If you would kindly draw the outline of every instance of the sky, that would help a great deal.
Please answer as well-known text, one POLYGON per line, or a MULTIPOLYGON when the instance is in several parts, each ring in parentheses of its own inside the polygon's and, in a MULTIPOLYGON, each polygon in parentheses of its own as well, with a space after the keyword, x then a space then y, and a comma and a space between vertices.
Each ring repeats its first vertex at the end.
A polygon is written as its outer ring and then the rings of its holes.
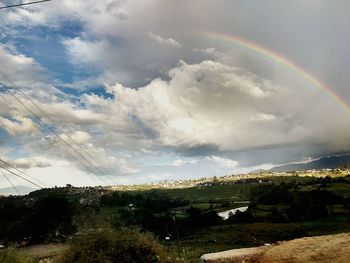
MULTIPOLYGON (((53 0, 45 3, 16 8, 0 10, 0 69, 6 76, 0 74, 0 158, 48 186, 77 185, 132 184, 238 174, 292 162, 301 162, 329 155, 350 152, 350 73, 350 1, 304 0, 287 1, 275 0, 258 1, 234 0, 99 0, 53 0)), ((9 179, 14 185, 31 186, 27 182, 3 170, 0 174, 0 188, 10 187, 9 179)), ((28 1, 2 0, 0 6, 28 1)))

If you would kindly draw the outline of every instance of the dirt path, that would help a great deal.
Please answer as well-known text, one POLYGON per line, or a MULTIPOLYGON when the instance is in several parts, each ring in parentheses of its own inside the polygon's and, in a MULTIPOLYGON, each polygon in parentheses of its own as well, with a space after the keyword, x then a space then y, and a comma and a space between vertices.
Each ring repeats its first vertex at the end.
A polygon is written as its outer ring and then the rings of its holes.
POLYGON ((213 263, 264 263, 299 263, 303 262, 326 263, 330 262, 335 263, 343 263, 350 262, 350 233, 343 233, 345 234, 322 236, 312 237, 297 239, 272 245, 273 246, 267 246, 244 249, 231 250, 218 253, 203 255, 201 258, 202 262, 213 263))
POLYGON ((23 254, 37 259, 43 259, 53 257, 61 253, 66 250, 69 246, 64 244, 43 244, 41 245, 36 245, 28 247, 22 248, 21 251, 23 254))

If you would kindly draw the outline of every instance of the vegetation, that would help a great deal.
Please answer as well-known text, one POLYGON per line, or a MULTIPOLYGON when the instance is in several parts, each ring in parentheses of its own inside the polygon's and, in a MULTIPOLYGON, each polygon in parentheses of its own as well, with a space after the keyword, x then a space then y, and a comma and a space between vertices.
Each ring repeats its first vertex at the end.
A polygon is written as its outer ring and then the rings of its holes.
POLYGON ((59 263, 68 263, 75 262, 79 263, 106 262, 113 262, 117 263, 122 262, 169 262, 165 253, 162 247, 154 237, 149 233, 145 233, 141 234, 137 229, 123 229, 116 231, 104 229, 90 232, 77 237, 73 240, 71 248, 60 257, 57 261, 59 263))
POLYGON ((73 205, 67 197, 56 192, 52 192, 41 196, 37 200, 28 199, 24 199, 16 197, 2 200, 2 204, 0 207, 0 212, 1 216, 0 221, 0 236, 5 237, 7 242, 25 241, 27 243, 33 244, 45 241, 51 241, 58 240, 64 235, 75 233, 75 228, 72 224, 73 212, 73 205))
POLYGON ((197 262, 200 254, 228 249, 254 246, 301 237, 350 231, 350 176, 299 177, 295 172, 287 176, 270 176, 244 179, 236 181, 224 181, 216 180, 185 189, 150 189, 134 191, 107 191, 101 188, 76 188, 69 186, 61 188, 39 190, 23 197, 14 197, 0 198, 0 242, 4 244, 14 243, 20 246, 45 242, 67 242, 71 248, 57 259, 58 263, 73 262, 151 262, 155 260, 165 262, 178 258, 178 262, 197 262), (224 221, 217 213, 242 206, 249 206, 245 212, 237 212, 224 221))
POLYGON ((5 263, 34 263, 34 260, 31 259, 21 254, 16 250, 14 248, 10 248, 3 251, 0 251, 0 262, 5 263))

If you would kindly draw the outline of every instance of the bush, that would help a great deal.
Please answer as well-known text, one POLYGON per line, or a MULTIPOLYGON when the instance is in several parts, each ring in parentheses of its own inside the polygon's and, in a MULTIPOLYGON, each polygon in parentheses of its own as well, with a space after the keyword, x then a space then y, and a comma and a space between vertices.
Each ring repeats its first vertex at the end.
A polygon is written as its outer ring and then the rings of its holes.
POLYGON ((0 238, 6 242, 18 242, 26 240, 33 244, 45 241, 57 241, 61 239, 66 235, 74 233, 75 229, 72 223, 74 208, 72 202, 64 195, 57 193, 50 193, 26 204, 25 203, 25 198, 22 200, 17 202, 11 199, 4 203, 0 204, 0 238))
POLYGON ((39 243, 43 241, 56 241, 57 236, 70 234, 75 232, 74 226, 72 225, 72 221, 74 210, 73 206, 68 197, 55 193, 46 196, 36 202, 34 206, 32 214, 30 218, 30 222, 29 226, 31 231, 31 243, 39 243))
POLYGON ((0 262, 3 263, 34 263, 34 260, 30 259, 29 258, 22 255, 19 252, 12 248, 10 248, 3 251, 0 251, 0 262))
POLYGON ((147 233, 141 234, 137 229, 123 229, 118 231, 107 230, 95 231, 92 233, 85 234, 73 240, 71 248, 58 259, 58 263, 90 263, 107 262, 114 263, 149 262, 167 262, 162 247, 151 234, 147 233), (155 259, 159 257, 159 261, 155 259))

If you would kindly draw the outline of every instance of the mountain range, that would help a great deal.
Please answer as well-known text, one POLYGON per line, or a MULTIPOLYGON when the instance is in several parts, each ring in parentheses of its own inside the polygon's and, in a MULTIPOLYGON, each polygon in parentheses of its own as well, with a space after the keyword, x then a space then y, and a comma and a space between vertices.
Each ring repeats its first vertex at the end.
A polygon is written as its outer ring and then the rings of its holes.
POLYGON ((297 171, 305 170, 320 169, 327 169, 327 168, 331 169, 349 167, 350 165, 350 153, 345 155, 329 156, 308 162, 302 163, 292 163, 274 167, 269 170, 270 171, 276 172, 297 171))

